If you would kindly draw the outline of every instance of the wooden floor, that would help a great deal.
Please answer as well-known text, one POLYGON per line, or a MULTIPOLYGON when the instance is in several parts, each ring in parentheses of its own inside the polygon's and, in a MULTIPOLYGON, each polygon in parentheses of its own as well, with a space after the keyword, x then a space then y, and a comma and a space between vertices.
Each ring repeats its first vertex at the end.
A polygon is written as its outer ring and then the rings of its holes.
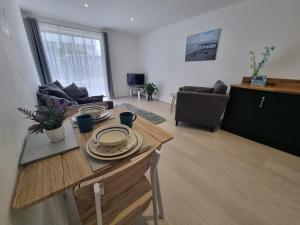
MULTIPOLYGON (((126 102, 165 117, 167 121, 159 125, 174 135, 174 140, 164 145, 159 169, 166 219, 159 222, 163 225, 300 225, 300 158, 243 138, 221 130, 214 133, 186 125, 175 126, 174 115, 170 113, 170 105, 159 101, 148 102, 144 100, 138 101, 136 97, 130 98, 121 98, 114 101, 116 103, 126 102)), ((143 219, 136 223, 137 225, 154 224, 151 219, 152 211, 149 207, 143 219)))

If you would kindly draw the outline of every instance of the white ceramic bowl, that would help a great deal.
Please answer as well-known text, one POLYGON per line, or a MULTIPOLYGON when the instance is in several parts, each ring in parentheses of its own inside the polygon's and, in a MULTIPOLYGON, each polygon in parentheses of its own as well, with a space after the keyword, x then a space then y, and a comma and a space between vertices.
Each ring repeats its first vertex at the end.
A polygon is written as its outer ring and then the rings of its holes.
POLYGON ((92 139, 97 142, 101 146, 116 146, 126 144, 131 134, 131 130, 128 126, 120 124, 121 125, 115 125, 106 127, 102 127, 97 129, 93 132, 92 139))

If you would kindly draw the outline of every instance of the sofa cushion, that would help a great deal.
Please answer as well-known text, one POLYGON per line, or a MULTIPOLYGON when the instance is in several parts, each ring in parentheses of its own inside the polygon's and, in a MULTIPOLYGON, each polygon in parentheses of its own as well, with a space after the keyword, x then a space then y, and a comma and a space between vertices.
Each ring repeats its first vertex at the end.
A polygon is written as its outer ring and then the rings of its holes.
POLYGON ((41 86, 39 87, 39 91, 42 95, 43 94, 54 96, 60 98, 64 98, 69 100, 72 101, 72 99, 69 95, 59 88, 54 84, 51 84, 46 86, 41 86))
POLYGON ((85 104, 97 102, 102 102, 103 100, 103 96, 93 96, 89 97, 85 97, 76 99, 76 102, 79 104, 85 104))
POLYGON ((83 98, 84 97, 89 97, 89 95, 86 87, 79 87, 80 89, 84 94, 83 98))
POLYGON ((72 84, 64 88, 63 90, 70 96, 75 100, 79 98, 81 98, 85 96, 81 89, 74 83, 72 83, 72 84))
POLYGON ((54 84, 59 88, 62 90, 64 89, 64 88, 58 80, 54 81, 53 84, 54 84))
POLYGON ((68 105, 72 105, 72 102, 69 100, 64 98, 60 98, 58 97, 45 94, 37 93, 37 98, 39 106, 40 105, 47 105, 49 101, 52 101, 54 103, 59 101, 63 101, 67 102, 68 105))
POLYGON ((218 94, 225 94, 227 89, 227 87, 224 82, 220 81, 219 79, 215 84, 213 88, 213 93, 218 94))

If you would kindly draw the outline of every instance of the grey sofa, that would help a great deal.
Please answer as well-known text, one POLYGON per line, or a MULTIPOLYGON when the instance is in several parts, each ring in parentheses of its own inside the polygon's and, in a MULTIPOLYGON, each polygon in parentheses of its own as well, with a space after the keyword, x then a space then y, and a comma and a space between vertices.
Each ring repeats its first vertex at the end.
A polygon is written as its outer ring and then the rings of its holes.
POLYGON ((89 96, 87 89, 84 87, 77 87, 75 83, 73 83, 67 87, 63 87, 58 81, 53 82, 53 83, 39 87, 39 89, 37 93, 37 97, 39 105, 46 105, 48 100, 54 101, 58 101, 62 100, 66 101, 69 105, 76 105, 92 103, 99 102, 103 102, 103 95, 99 96, 89 96))
POLYGON ((175 115, 176 127, 179 121, 187 122, 195 124, 201 125, 208 128, 213 131, 217 128, 220 122, 222 114, 223 114, 227 103, 230 97, 226 94, 227 86, 221 81, 217 81, 212 88, 205 87, 185 86, 180 88, 177 94, 176 114, 175 115))

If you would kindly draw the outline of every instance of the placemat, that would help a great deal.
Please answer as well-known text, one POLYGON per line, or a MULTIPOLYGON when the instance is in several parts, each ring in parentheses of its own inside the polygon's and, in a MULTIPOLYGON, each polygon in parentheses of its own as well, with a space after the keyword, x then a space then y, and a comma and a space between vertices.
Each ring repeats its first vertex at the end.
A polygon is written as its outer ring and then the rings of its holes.
POLYGON ((64 120, 65 136, 65 140, 57 143, 51 143, 48 137, 44 134, 30 134, 27 138, 21 158, 19 165, 21 166, 28 164, 47 158, 69 151, 79 148, 74 132, 70 119, 64 120))
MULTIPOLYGON (((89 155, 88 154, 85 149, 85 145, 82 150, 84 155, 88 161, 93 172, 97 171, 116 162, 118 160, 106 161, 101 160, 97 159, 94 158, 89 155)), ((143 144, 141 148, 134 154, 130 156, 128 156, 132 158, 150 149, 151 147, 150 145, 144 144, 143 144)), ((119 159, 120 162, 120 160, 124 160, 123 159, 119 159)))

